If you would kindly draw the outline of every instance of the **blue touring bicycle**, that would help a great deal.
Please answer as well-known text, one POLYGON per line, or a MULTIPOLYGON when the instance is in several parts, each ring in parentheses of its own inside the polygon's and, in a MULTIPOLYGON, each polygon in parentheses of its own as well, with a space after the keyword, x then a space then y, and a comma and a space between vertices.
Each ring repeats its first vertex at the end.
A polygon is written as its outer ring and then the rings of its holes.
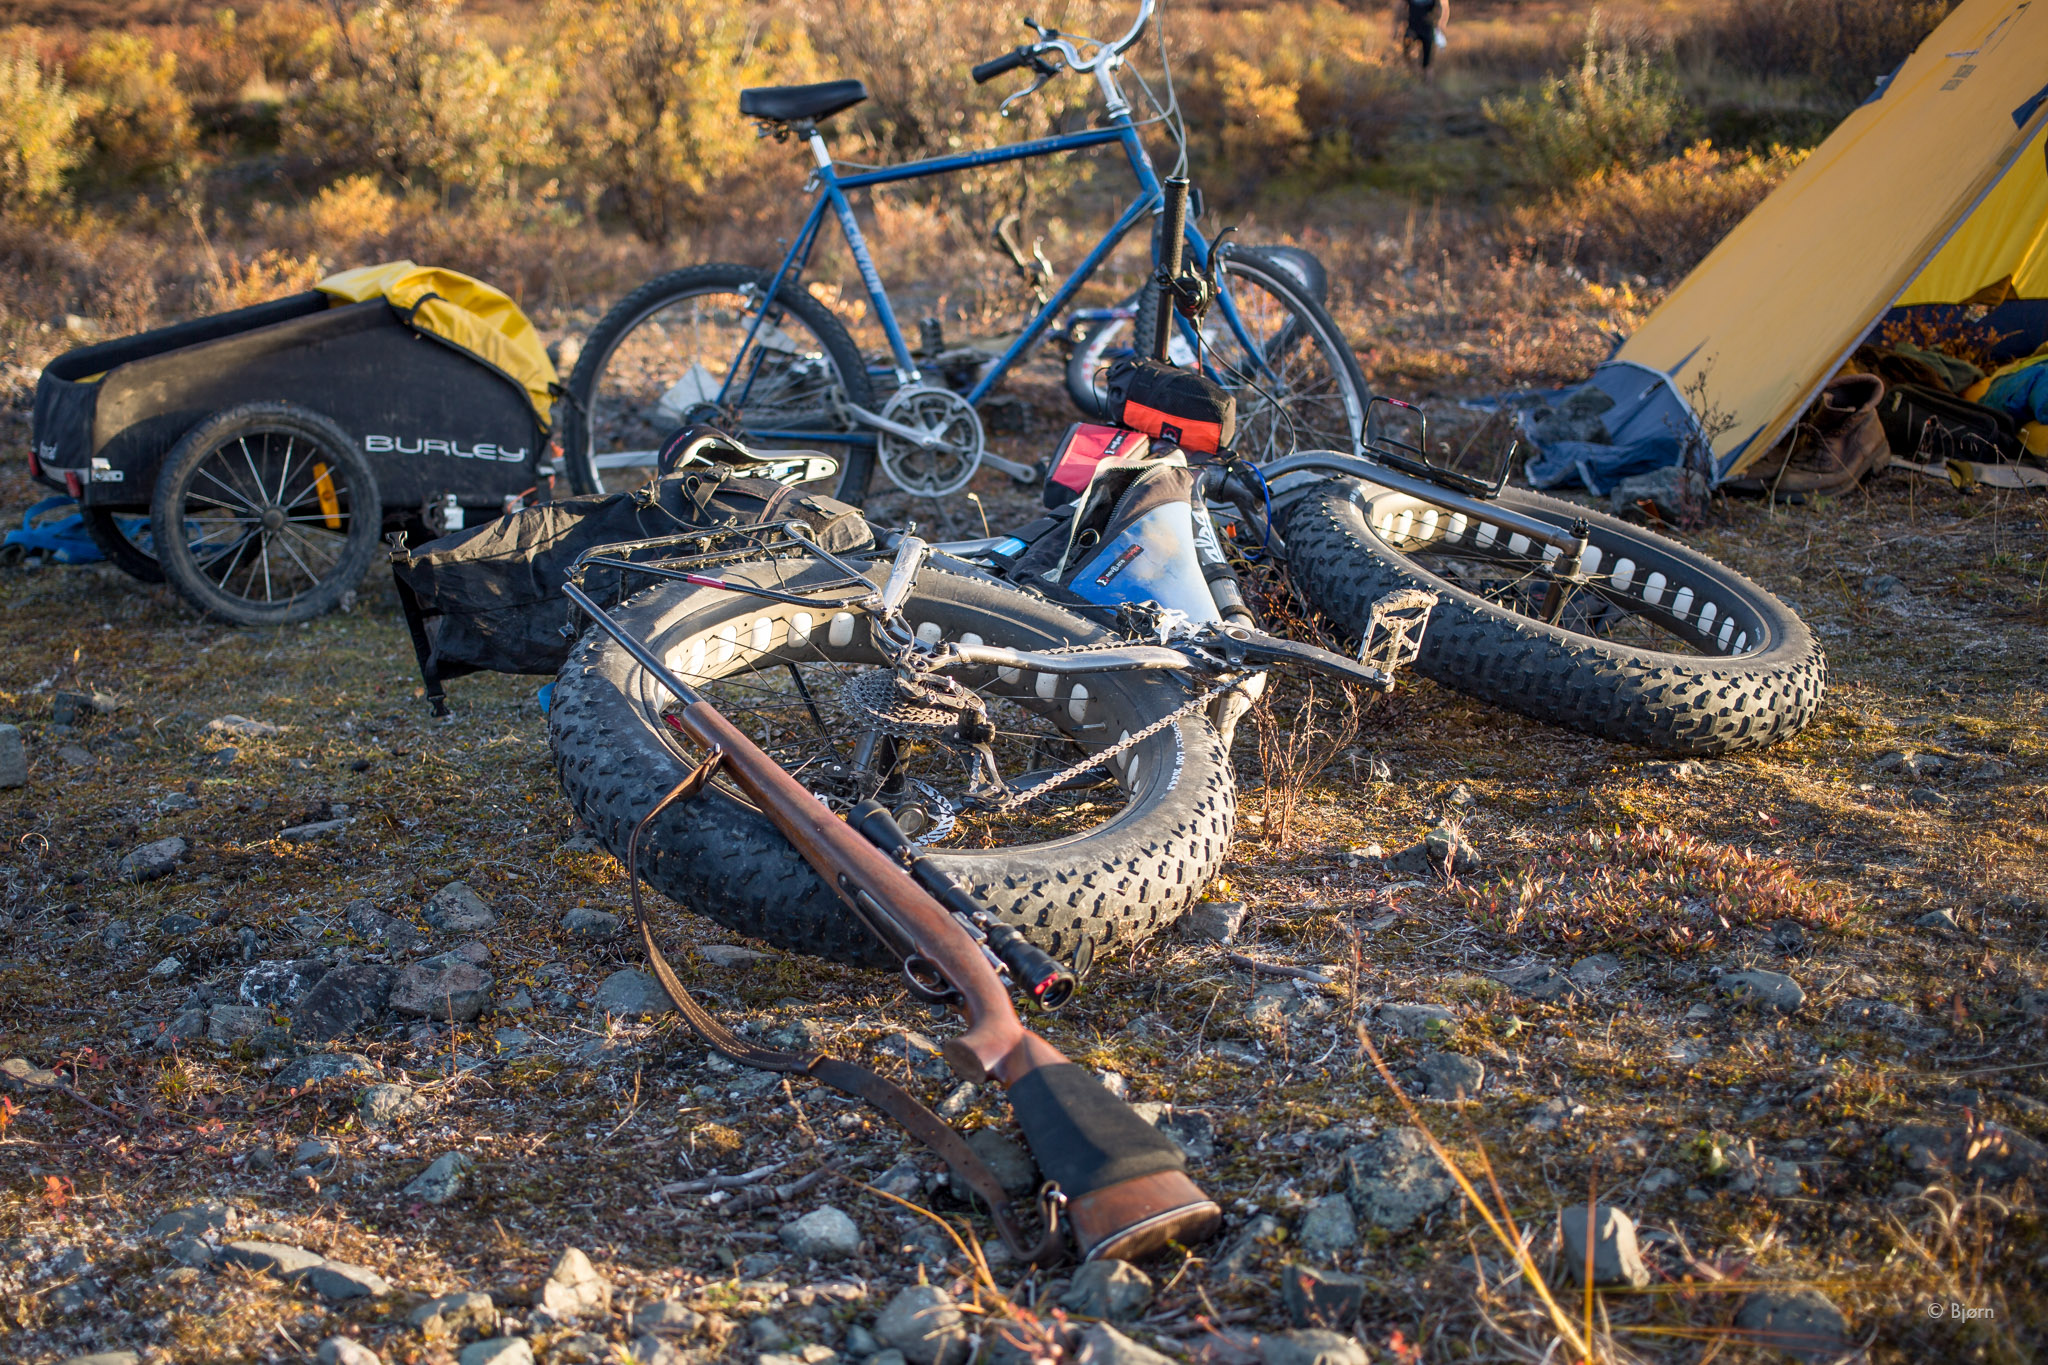
MULTIPOLYGON (((1163 191, 1140 130, 1160 122, 1184 145, 1174 110, 1160 105, 1139 77, 1153 114, 1137 119, 1120 83, 1125 57, 1154 18, 1155 0, 1143 0, 1131 28, 1115 42, 1100 42, 1027 21, 1037 39, 973 69, 978 84, 1024 69, 1035 79, 1003 102, 1004 113, 1064 72, 1093 75, 1104 105, 1101 126, 1020 143, 847 174, 835 162, 819 125, 869 98, 860 79, 742 91, 739 110, 779 140, 800 140, 814 159, 811 209, 784 258, 770 270, 743 264, 703 264, 662 275, 623 299, 588 336, 570 380, 563 434, 569 476, 581 491, 600 491, 611 473, 650 466, 661 438, 683 424, 712 423, 758 447, 841 450, 838 494, 851 503, 865 502, 878 466, 887 483, 907 494, 939 498, 962 490, 984 462, 1029 480, 1038 468, 991 451, 978 406, 1054 329, 1084 330, 1069 385, 1084 410, 1091 403, 1087 374, 1151 331, 1152 288, 1118 310, 1074 310, 1075 298, 1134 226, 1160 211, 1163 191), (1122 148, 1138 192, 1107 232, 999 353, 944 346, 937 323, 926 322, 916 349, 905 336, 848 195, 855 190, 1112 145, 1122 148), (839 225, 886 343, 888 354, 870 363, 836 314, 802 285, 828 216, 839 225)), ((1193 262, 1206 269, 1214 250, 1219 299, 1200 328, 1181 317, 1174 351, 1238 394, 1240 454, 1259 462, 1305 448, 1356 449, 1370 399, 1356 359, 1320 300, 1321 271, 1304 252, 1213 242, 1191 221, 1184 236, 1193 262)))

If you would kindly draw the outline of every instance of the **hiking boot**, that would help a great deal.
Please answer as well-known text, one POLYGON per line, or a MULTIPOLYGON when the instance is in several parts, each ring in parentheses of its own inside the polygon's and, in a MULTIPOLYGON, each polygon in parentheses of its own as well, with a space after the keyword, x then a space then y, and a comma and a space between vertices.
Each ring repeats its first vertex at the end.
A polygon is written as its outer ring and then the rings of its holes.
POLYGON ((1790 435, 1729 486, 1733 491, 1778 494, 1832 491, 1850 487, 1889 462, 1890 450, 1877 410, 1886 388, 1877 375, 1838 375, 1825 386, 1819 398, 1790 435))

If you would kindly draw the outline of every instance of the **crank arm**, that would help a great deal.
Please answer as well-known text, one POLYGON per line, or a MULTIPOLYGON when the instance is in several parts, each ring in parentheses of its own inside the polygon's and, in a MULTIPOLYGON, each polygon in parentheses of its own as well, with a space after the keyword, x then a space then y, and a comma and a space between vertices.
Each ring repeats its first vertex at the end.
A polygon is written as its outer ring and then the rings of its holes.
POLYGON ((849 402, 844 404, 845 409, 864 424, 912 442, 925 449, 936 448, 944 443, 941 439, 928 430, 914 427, 888 418, 879 413, 849 402))
POLYGON ((1026 464, 997 455, 984 447, 981 453, 981 461, 1008 474, 1015 480, 1022 482, 1034 482, 1039 478, 1041 471, 1036 464, 1026 464))
POLYGON ((1275 666, 1309 668, 1348 682, 1381 690, 1391 690, 1395 680, 1389 672, 1311 644, 1275 637, 1261 632, 1236 628, 1221 630, 1213 627, 1191 638, 1189 642, 1236 668, 1275 666))

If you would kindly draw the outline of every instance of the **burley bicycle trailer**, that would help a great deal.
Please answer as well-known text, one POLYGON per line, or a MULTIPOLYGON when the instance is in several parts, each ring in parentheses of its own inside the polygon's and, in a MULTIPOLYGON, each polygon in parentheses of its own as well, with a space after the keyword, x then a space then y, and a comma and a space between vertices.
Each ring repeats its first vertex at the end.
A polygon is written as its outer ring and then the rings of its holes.
POLYGON ((509 296, 463 275, 402 261, 345 272, 304 293, 68 352, 46 367, 36 392, 31 470, 34 478, 79 500, 87 531, 119 568, 147 581, 169 580, 196 606, 224 620, 254 625, 306 620, 348 600, 387 528, 442 532, 547 495, 553 470, 548 445, 557 375, 533 327, 509 296))

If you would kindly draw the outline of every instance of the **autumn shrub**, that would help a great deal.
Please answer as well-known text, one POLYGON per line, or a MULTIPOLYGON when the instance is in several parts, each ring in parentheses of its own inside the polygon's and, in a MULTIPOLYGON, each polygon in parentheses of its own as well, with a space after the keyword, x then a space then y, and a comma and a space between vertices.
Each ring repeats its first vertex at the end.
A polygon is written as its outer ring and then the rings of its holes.
POLYGON ((310 83, 285 109, 281 126, 286 148, 333 170, 382 172, 402 187, 504 194, 517 192, 522 177, 551 170, 558 160, 549 111, 560 81, 550 64, 517 47, 500 55, 466 29, 459 15, 459 0, 376 0, 349 14, 336 29, 333 76, 310 83))
POLYGON ((760 13, 729 7, 682 8, 666 0, 555 0, 549 11, 556 60, 567 76, 565 95, 555 113, 558 141, 570 154, 587 202, 611 201, 637 234, 652 245, 667 245, 685 226, 729 216, 734 181, 762 151, 752 128, 737 114, 739 91, 750 84, 799 80, 809 73, 808 50, 797 31, 760 13))
POLYGON ((101 30, 91 34, 84 49, 70 64, 70 73, 80 106, 79 129, 91 145, 94 165, 107 180, 134 179, 186 163, 198 145, 190 101, 178 81, 178 57, 162 50, 142 32, 101 30))
POLYGON ((1609 168, 1640 170, 1671 152, 1689 129, 1692 118, 1665 55, 1645 47, 1641 41, 1603 29, 1598 10, 1590 15, 1576 66, 1546 81, 1537 92, 1484 102, 1485 114, 1500 128, 1525 180, 1538 185, 1565 185, 1609 168))
POLYGON ((1762 78, 1795 78, 1810 84, 1840 112, 1868 97, 1876 80, 1894 70, 1954 8, 1955 0, 1729 0, 1695 20, 1677 40, 1680 57, 1689 65, 1708 64, 1725 74, 1762 78))
POLYGON ((58 73, 47 69, 32 44, 20 35, 9 35, 0 52, 0 211, 15 212, 53 200, 63 192, 66 174, 78 163, 82 155, 77 126, 82 105, 58 73))
POLYGON ((322 189, 306 206, 304 213, 314 247, 331 259, 343 259, 359 252, 367 243, 378 242, 390 235, 396 226, 401 201, 385 189, 373 175, 358 174, 340 179, 322 189))
POLYGON ((1682 277, 1802 160, 1804 154, 1779 148, 1763 155, 1723 150, 1703 141, 1682 153, 1640 170, 1618 168, 1602 171, 1510 213, 1501 235, 1510 243, 1558 264, 1579 266, 1594 274, 1608 269, 1639 273, 1659 281, 1682 277))

